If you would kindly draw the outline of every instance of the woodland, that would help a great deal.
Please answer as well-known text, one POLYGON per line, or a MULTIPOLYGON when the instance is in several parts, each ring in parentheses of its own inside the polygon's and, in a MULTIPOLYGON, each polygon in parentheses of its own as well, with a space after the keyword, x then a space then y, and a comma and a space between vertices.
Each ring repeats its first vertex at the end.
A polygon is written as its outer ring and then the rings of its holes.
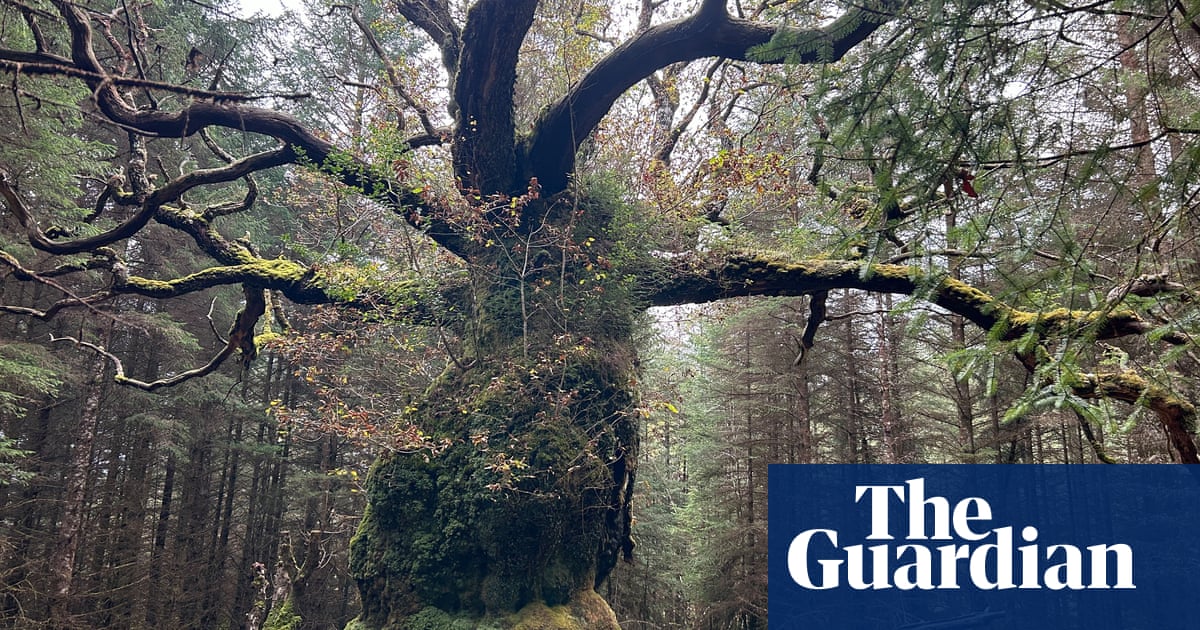
POLYGON ((1189 0, 864 0, 301 0, 280 14, 252 13, 230 0, 0 0, 0 628, 484 629, 765 629, 768 463, 1200 463, 1196 442, 1200 141, 1200 4, 1189 0))

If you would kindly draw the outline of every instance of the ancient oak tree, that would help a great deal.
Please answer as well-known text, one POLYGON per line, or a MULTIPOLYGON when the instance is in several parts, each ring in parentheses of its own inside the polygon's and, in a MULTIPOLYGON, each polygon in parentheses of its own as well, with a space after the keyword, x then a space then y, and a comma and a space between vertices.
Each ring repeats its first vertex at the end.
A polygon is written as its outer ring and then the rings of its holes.
MULTIPOLYGON (((644 81, 676 130, 666 135, 655 160, 662 168, 695 112, 672 119, 679 97, 669 83, 688 62, 711 58, 746 65, 828 65, 865 46, 887 47, 912 7, 888 0, 846 4, 835 17, 803 23, 767 1, 755 8, 723 0, 685 2, 673 20, 654 17, 665 3, 642 0, 638 25, 611 41, 580 26, 575 36, 605 43, 565 85, 528 88, 539 69, 522 60, 543 44, 532 34, 545 13, 567 6, 539 0, 391 0, 377 20, 364 18, 366 7, 335 4, 328 11, 351 25, 382 70, 373 88, 405 111, 387 148, 337 144, 343 130, 315 129, 287 105, 300 94, 264 94, 227 89, 218 58, 200 82, 199 55, 153 48, 154 25, 128 3, 2 0, 22 35, 0 46, 0 62, 21 122, 77 107, 82 126, 120 147, 108 177, 89 178, 73 199, 82 211, 70 212, 66 200, 39 193, 37 169, 0 162, 5 249, 0 255, 7 281, 39 286, 59 296, 51 306, 0 305, 10 317, 53 318, 69 313, 104 319, 106 307, 127 294, 169 300, 223 287, 239 289, 244 303, 218 353, 191 370, 148 381, 134 378, 97 336, 67 340, 109 363, 121 385, 159 391, 219 369, 232 357, 250 363, 264 340, 259 332, 281 300, 386 311, 387 316, 439 327, 457 339, 448 369, 404 412, 440 449, 387 453, 375 464, 368 485, 369 505, 353 544, 352 564, 364 604, 355 629, 400 628, 410 618, 548 628, 617 628, 616 618, 594 589, 634 547, 630 532, 638 456, 636 327, 646 307, 715 301, 740 296, 813 295, 806 350, 819 334, 827 292, 844 289, 911 296, 959 316, 1005 343, 1032 374, 1083 399, 1112 398, 1151 408, 1181 461, 1196 462, 1193 406, 1129 368, 1053 374, 1044 370, 1047 341, 1067 337, 1094 341, 1149 334, 1160 326, 1118 299, 1092 308, 1025 309, 972 286, 945 267, 909 266, 905 248, 888 264, 874 256, 838 256, 691 246, 665 252, 645 231, 661 220, 650 203, 577 176, 589 141, 624 96, 644 81), (437 273, 402 281, 350 281, 327 266, 264 253, 259 244, 228 234, 223 221, 259 211, 257 175, 282 168, 338 183, 393 214, 396 222, 438 251, 437 273), (420 58, 443 91, 445 112, 431 112, 380 33, 385 24, 403 25, 433 53, 420 58), (139 265, 140 252, 156 246, 153 229, 183 236, 202 264, 180 273, 139 265), (163 157, 177 142, 201 137, 211 154, 166 166, 163 157), (443 159, 441 170, 417 167, 443 159)), ((946 179, 920 195, 891 195, 882 176, 859 197, 856 213, 881 217, 887 241, 897 242, 895 223, 921 206, 975 191, 963 164, 945 164, 946 179)), ((1185 333, 1156 332, 1157 344, 1186 345, 1185 333)), ((823 145, 813 155, 808 181, 820 182, 823 145)), ((715 64, 692 99, 703 102, 715 64)), ((1170 284, 1145 281, 1146 292, 1174 290, 1170 284)), ((707 214, 713 225, 725 224, 718 208, 707 214)), ((338 76, 345 86, 363 88, 364 81, 338 76)), ((827 138, 824 116, 812 123, 827 138)))

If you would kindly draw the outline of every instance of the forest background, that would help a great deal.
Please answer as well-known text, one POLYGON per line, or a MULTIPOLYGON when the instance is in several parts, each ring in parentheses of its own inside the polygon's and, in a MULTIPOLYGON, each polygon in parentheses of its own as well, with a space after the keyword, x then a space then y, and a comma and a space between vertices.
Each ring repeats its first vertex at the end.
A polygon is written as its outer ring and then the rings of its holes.
MULTIPOLYGON (((541 602, 584 610, 576 591, 596 588, 624 629, 766 627, 766 466, 771 463, 995 463, 1196 462, 1196 236, 1200 118, 1200 4, 1183 2, 878 2, 863 7, 804 1, 305 2, 288 13, 245 17, 234 2, 0 0, 0 433, 0 628, 264 628, 435 627, 461 615, 498 620, 541 602), (379 549, 420 547, 380 516, 397 480, 417 469, 448 485, 454 465, 471 470, 470 501, 516 510, 605 508, 592 556, 579 561, 537 547, 543 579, 514 593, 496 594, 495 567, 464 566, 452 593, 379 549), (651 44, 648 66, 551 160, 541 161, 540 133, 588 94, 632 42, 651 44), (739 27, 741 48, 691 49, 658 63, 659 32, 701 37, 715 10, 739 27), (495 79, 508 112, 492 117, 468 96, 495 79), (512 59, 511 74, 472 73, 473 65, 489 55, 512 59), (527 7, 521 29, 482 30, 510 18, 486 10, 527 7), (486 417, 495 403, 530 426, 486 417), (395 593, 401 574, 416 596, 395 593), (580 425, 564 438, 547 426, 580 425), (78 53, 86 31, 94 57, 78 53)), ((428 533, 447 538, 459 515, 429 496, 428 533)), ((486 533, 503 511, 465 524, 486 533)), ((492 562, 525 549, 483 548, 492 562)))

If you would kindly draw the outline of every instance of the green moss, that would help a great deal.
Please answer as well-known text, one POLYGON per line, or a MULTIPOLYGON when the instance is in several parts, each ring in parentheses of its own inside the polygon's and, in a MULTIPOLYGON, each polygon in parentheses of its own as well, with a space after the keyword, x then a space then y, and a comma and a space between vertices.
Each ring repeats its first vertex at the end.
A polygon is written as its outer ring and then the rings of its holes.
POLYGON ((1101 310, 1086 311, 1057 308, 1043 311, 1022 311, 1012 310, 1006 311, 1005 318, 1008 329, 1004 338, 1013 339, 1025 334, 1045 335, 1050 334, 1071 334, 1086 333, 1099 336, 1113 334, 1123 326, 1142 321, 1133 311, 1123 310, 1110 312, 1101 310))
POLYGON ((453 616, 434 607, 427 607, 405 620, 400 626, 401 630, 474 630, 477 626, 470 619, 460 616, 453 616))
POLYGON ((1031 327, 1046 328, 1061 325, 1068 322, 1081 320, 1095 316, 1095 313, 1083 311, 1074 311, 1064 308, 1058 308, 1045 311, 1011 311, 1008 315, 1009 322, 1013 328, 1027 329, 1031 327))
POLYGON ((263 625, 263 630, 296 630, 300 626, 302 619, 300 615, 295 612, 294 607, 293 600, 289 597, 280 605, 274 607, 263 625))
POLYGON ((430 605, 450 613, 480 611, 498 614, 518 610, 532 602, 564 603, 576 592, 592 588, 597 575, 610 569, 623 538, 622 494, 617 485, 625 483, 637 438, 630 411, 635 399, 626 389, 631 379, 626 361, 612 352, 584 351, 566 361, 515 362, 443 374, 414 414, 428 432, 451 440, 452 445, 436 457, 396 453, 382 458, 371 471, 367 491, 370 507, 352 544, 351 566, 364 593, 364 615, 380 623, 397 614, 410 615, 430 605))
POLYGON ((578 627, 578 623, 572 619, 566 606, 559 606, 551 608, 540 602, 535 602, 524 607, 512 617, 512 630, 565 630, 578 627))
POLYGON ((211 267, 183 277, 165 281, 132 276, 128 278, 125 286, 145 295, 159 297, 169 297, 187 292, 218 285, 248 282, 256 282, 269 287, 281 288, 288 285, 301 284, 312 279, 311 272, 308 268, 291 261, 279 259, 280 260, 257 260, 251 263, 229 266, 211 267))
POLYGON ((953 295, 958 299, 965 303, 975 305, 977 308, 984 309, 996 308, 997 306, 993 297, 987 293, 973 286, 959 280, 952 278, 943 279, 942 292, 953 295))
POLYGON ((506 620, 505 627, 514 630, 619 630, 619 626, 612 611, 598 594, 589 589, 576 594, 569 603, 553 606, 549 606, 540 602, 531 603, 506 620))

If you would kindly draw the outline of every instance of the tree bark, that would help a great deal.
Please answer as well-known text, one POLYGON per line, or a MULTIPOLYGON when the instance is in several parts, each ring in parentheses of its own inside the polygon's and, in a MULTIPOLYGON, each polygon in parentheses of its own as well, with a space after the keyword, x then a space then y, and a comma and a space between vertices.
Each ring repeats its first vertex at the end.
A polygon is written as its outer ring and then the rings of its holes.
POLYGON ((60 628, 72 628, 71 610, 76 556, 79 549, 85 515, 85 501, 102 397, 105 388, 106 360, 98 354, 91 364, 91 377, 82 406, 79 423, 75 432, 70 460, 65 475, 65 489, 63 493, 63 505, 58 527, 57 541, 48 560, 49 570, 52 576, 49 618, 52 624, 60 628))
POLYGON ((168 452, 164 468, 164 475, 159 513, 156 520, 155 533, 151 551, 147 603, 145 622, 150 627, 160 627, 159 622, 163 614, 163 602, 169 600, 171 588, 164 585, 164 564, 167 553, 167 545, 174 494, 174 482, 176 465, 174 453, 168 452))

